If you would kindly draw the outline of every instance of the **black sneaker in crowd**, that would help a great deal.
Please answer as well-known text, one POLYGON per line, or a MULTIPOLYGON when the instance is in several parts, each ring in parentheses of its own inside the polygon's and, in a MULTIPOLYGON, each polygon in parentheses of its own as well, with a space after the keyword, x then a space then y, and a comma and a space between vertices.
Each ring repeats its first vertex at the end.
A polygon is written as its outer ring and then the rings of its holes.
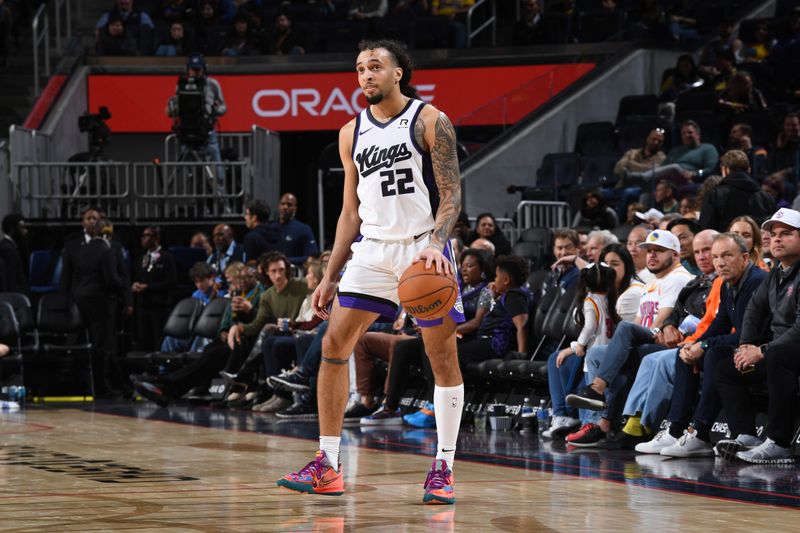
POLYGON ((572 407, 585 409, 595 411, 601 411, 607 408, 604 395, 594 390, 591 385, 587 385, 584 389, 577 393, 567 395, 565 399, 567 404, 572 407))
POLYGON ((267 380, 268 385, 278 390, 283 390, 289 392, 301 392, 310 390, 310 377, 305 376, 301 371, 296 369, 292 371, 286 372, 276 376, 270 376, 267 380))
POLYGON ((318 417, 317 406, 302 402, 298 402, 282 410, 280 410, 275 413, 277 417, 284 419, 305 420, 316 420, 318 417))
POLYGON ((134 384, 135 391, 141 396, 155 403, 161 407, 166 407, 169 403, 169 399, 162 389, 152 383, 145 381, 139 381, 134 384))
POLYGON ((371 415, 375 410, 375 408, 368 408, 360 402, 356 402, 351 405, 346 411, 344 415, 344 420, 359 420, 363 417, 371 415))

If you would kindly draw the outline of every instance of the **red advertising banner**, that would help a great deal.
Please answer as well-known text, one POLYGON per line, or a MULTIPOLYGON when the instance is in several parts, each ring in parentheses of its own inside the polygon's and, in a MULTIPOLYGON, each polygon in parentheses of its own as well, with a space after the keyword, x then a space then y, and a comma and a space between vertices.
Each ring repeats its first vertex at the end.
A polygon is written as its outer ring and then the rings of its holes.
MULTIPOLYGON (((228 108, 227 112, 220 120, 220 131, 249 131, 253 124, 276 131, 336 130, 367 105, 354 72, 262 75, 211 75, 220 82, 228 108)), ((593 63, 418 70, 414 73, 413 82, 421 97, 446 113, 456 125, 482 125, 513 124, 594 68, 593 63)), ((177 77, 160 75, 112 75, 94 74, 89 76, 88 85, 89 110, 96 113, 101 106, 108 107, 113 116, 108 122, 113 132, 123 133, 169 132, 172 122, 165 114, 167 100, 175 92, 177 77)))

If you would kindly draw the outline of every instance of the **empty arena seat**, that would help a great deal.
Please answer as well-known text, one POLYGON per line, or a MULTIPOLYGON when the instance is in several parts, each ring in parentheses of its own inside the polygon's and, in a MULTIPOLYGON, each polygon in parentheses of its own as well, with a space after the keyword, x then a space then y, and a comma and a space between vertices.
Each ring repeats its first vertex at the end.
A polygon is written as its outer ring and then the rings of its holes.
MULTIPOLYGON (((193 329, 198 318, 202 312, 203 308, 202 302, 194 298, 184 298, 177 303, 172 310, 163 329, 163 336, 189 340, 194 336, 193 329)), ((154 362, 159 354, 164 355, 163 352, 155 352, 133 351, 126 354, 125 359, 126 363, 131 367, 140 370, 144 369, 154 362)), ((179 357, 180 354, 170 352, 173 358, 179 357)))
POLYGON ((167 249, 175 257, 176 273, 176 288, 181 289, 193 289, 194 285, 189 276, 189 271, 194 264, 198 262, 205 262, 207 258, 205 249, 186 246, 174 246, 167 249))
POLYGON ((629 95, 625 96, 620 100, 616 120, 617 125, 621 124, 623 120, 630 116, 653 116, 657 115, 659 102, 657 96, 653 94, 645 94, 641 95, 629 95))
POLYGON ((60 253, 55 250, 35 250, 31 252, 29 263, 29 287, 32 293, 41 294, 58 291, 60 283, 62 259, 60 253))
POLYGON ((583 123, 578 126, 576 134, 575 151, 585 157, 611 154, 616 152, 615 139, 615 126, 610 122, 592 122, 590 123, 583 123))

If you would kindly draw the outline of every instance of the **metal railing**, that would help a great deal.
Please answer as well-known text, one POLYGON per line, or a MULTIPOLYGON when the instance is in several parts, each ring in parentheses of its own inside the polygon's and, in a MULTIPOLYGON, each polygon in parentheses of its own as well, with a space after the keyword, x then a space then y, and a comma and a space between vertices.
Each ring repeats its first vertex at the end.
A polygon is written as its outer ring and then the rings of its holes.
POLYGON ((34 96, 39 96, 41 91, 40 82, 40 57, 41 52, 40 47, 43 43, 44 61, 44 77, 50 77, 50 53, 49 20, 47 12, 47 4, 42 4, 38 9, 32 20, 33 71, 33 80, 34 96))
POLYGON ((63 42, 68 42, 72 35, 71 16, 72 7, 71 6, 71 0, 57 0, 53 3, 54 13, 56 50, 59 55, 63 54, 62 41, 62 11, 65 21, 64 27, 63 42))
MULTIPOLYGON (((221 152, 230 151, 235 152, 237 159, 241 161, 250 158, 254 151, 254 143, 252 133, 218 133, 218 138, 221 152)), ((165 138, 164 145, 164 162, 177 162, 185 158, 181 144, 176 134, 170 134, 165 138)))
POLYGON ((541 201, 521 201, 517 207, 517 230, 520 234, 527 229, 537 227, 556 228, 569 227, 571 223, 571 210, 569 204, 565 202, 541 201))
POLYGON ((467 10, 466 20, 467 48, 471 47, 473 39, 487 29, 491 29, 491 45, 496 47, 496 27, 497 21, 495 0, 479 0, 467 10), (487 5, 490 9, 491 15, 483 22, 479 26, 473 30, 473 17, 478 9, 483 5, 487 5))

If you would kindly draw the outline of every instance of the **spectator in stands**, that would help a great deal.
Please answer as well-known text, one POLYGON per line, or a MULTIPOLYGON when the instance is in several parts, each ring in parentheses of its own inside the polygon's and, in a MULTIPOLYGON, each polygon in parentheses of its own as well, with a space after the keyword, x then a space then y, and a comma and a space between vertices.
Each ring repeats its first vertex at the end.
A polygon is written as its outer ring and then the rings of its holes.
POLYGON ((185 29, 182 22, 175 21, 170 24, 170 28, 169 35, 156 47, 155 56, 186 56, 191 50, 191 44, 186 42, 185 33, 185 29))
POLYGON ((646 252, 640 246, 645 240, 652 227, 642 224, 633 228, 629 234, 626 243, 626 248, 634 263, 635 267, 636 276, 646 284, 655 276, 647 269, 647 261, 646 252))
POLYGON ((764 260, 762 253, 762 232, 757 222, 750 216, 744 215, 736 218, 732 221, 727 231, 739 235, 743 239, 746 245, 750 259, 758 268, 768 272, 770 269, 764 260))
POLYGON ((578 231, 579 241, 578 256, 586 260, 587 255, 588 245, 588 231, 580 230, 582 231, 578 231))
POLYGON ((279 223, 281 235, 278 245, 278 250, 288 256, 292 264, 302 265, 309 256, 315 256, 319 254, 318 246, 310 226, 295 219, 297 208, 297 197, 292 193, 288 192, 281 195, 279 206, 279 223))
POLYGON ((472 249, 481 251, 493 257, 496 256, 496 249, 494 244, 490 240, 483 238, 478 238, 473 241, 470 245, 468 249, 472 249))
POLYGON ((628 235, 633 228, 641 223, 641 221, 636 215, 637 211, 643 212, 647 210, 646 205, 639 203, 630 203, 627 207, 624 219, 624 223, 614 229, 614 233, 620 238, 627 238, 628 235))
POLYGON ((270 209, 266 204, 256 198, 247 202, 245 206, 245 224, 249 231, 246 234, 243 243, 245 252, 245 256, 248 260, 260 258, 265 253, 277 250, 279 241, 281 236, 280 231, 276 224, 270 222, 270 209))
POLYGON ((695 208, 695 198, 691 196, 685 196, 680 200, 679 204, 678 213, 681 217, 694 220, 698 220, 699 216, 699 212, 695 208))
POLYGON ((206 0, 199 5, 198 16, 194 28, 194 42, 195 50, 200 53, 209 56, 218 55, 222 48, 225 32, 224 28, 220 23, 219 13, 217 11, 216 3, 211 0, 206 0))
MULTIPOLYGON (((680 244, 677 238, 667 231, 655 230, 649 234, 645 242, 639 246, 647 250, 647 267, 656 277, 646 287, 641 299, 636 323, 621 322, 611 343, 603 349, 599 347, 587 354, 587 385, 581 392, 566 396, 567 405, 597 411, 603 411, 611 404, 622 385, 619 373, 625 363, 631 355, 639 355, 632 348, 643 344, 658 342, 662 324, 670 315, 680 292, 692 277, 679 262, 680 244), (605 394, 607 389, 611 396, 606 401, 605 394)), ((609 417, 607 414, 598 424, 593 421, 584 423, 580 430, 568 436, 566 442, 578 446, 596 445, 610 429, 609 417)), ((654 345, 648 353, 656 350, 654 345)))
MULTIPOLYGON (((209 265, 204 262, 197 262, 189 269, 189 277, 193 282, 196 289, 192 294, 191 297, 201 302, 203 306, 207 305, 210 301, 218 297, 218 293, 215 281, 215 274, 209 265)), ((199 338, 190 348, 189 343, 189 339, 181 339, 169 336, 164 336, 161 345, 160 352, 180 352, 188 350, 195 352, 199 351, 208 343, 199 338)))
POLYGON ((731 150, 723 155, 720 161, 720 166, 723 178, 719 186, 708 191, 704 196, 701 211, 700 223, 701 227, 724 231, 730 224, 733 219, 742 215, 749 215, 757 221, 763 220, 777 209, 773 200, 764 193, 759 190, 759 186, 748 174, 750 170, 749 160, 744 152, 737 150, 731 150))
POLYGON ((724 457, 752 463, 780 463, 793 462, 792 441, 795 429, 798 364, 797 346, 800 341, 800 327, 796 316, 800 294, 798 290, 800 255, 800 212, 789 209, 781 209, 762 226, 771 232, 771 249, 776 260, 780 261, 780 268, 774 268, 753 296, 745 312, 738 347, 732 358, 723 359, 717 364, 714 375, 721 403, 726 412, 729 431, 734 440, 719 444, 719 452, 724 457), (766 382, 769 393, 768 421, 765 432, 767 438, 762 442, 758 439, 755 426, 755 404, 749 391, 750 386, 766 382))
MULTIPOLYGON (((637 211, 635 214, 637 218, 651 229, 658 229, 665 217, 663 213, 657 209, 651 208, 645 211, 637 211)), ((677 215, 677 212, 669 215, 672 216, 677 215)))
POLYGON ((575 216, 572 222, 572 227, 581 227, 596 228, 610 230, 618 225, 618 220, 614 210, 607 206, 605 200, 599 191, 588 191, 584 196, 583 203, 580 210, 575 216))
POLYGON ((479 238, 483 238, 489 240, 495 247, 495 253, 497 256, 510 254, 511 246, 502 231, 498 228, 495 217, 490 213, 483 213, 477 216, 474 232, 470 236, 466 244, 472 248, 472 242, 479 238))
POLYGON ((169 23, 178 22, 185 22, 191 20, 194 16, 194 2, 190 0, 161 0, 158 4, 154 12, 154 18, 165 21, 169 23))
POLYGON ((25 272, 25 265, 22 252, 18 244, 20 240, 24 241, 27 234, 27 227, 21 214, 9 214, 2 218, 2 233, 0 233, 0 277, 0 292, 15 292, 28 294, 28 284, 25 272))
MULTIPOLYGON (((659 100, 663 103, 674 103, 682 93, 698 88, 703 85, 704 81, 700 74, 691 54, 684 54, 678 57, 676 66, 664 73, 659 100)), ((674 107, 671 115, 674 116, 674 107)))
POLYGON ((737 38, 735 30, 735 25, 729 20, 722 20, 719 24, 717 32, 718 36, 714 38, 703 48, 700 58, 700 71, 712 72, 716 63, 717 55, 720 51, 725 50, 731 51, 735 54, 739 53, 742 43, 737 38))
POLYGON ((661 149, 664 141, 664 130, 660 128, 655 128, 648 133, 642 148, 633 148, 625 152, 621 159, 615 164, 614 173, 618 180, 613 190, 603 190, 609 200, 614 199, 619 200, 619 214, 622 215, 627 206, 636 201, 644 190, 649 190, 650 184, 643 179, 631 177, 629 173, 651 171, 660 166, 667 157, 661 149))
POLYGON ((730 79, 725 89, 718 94, 718 104, 720 111, 733 115, 749 112, 763 112, 767 110, 767 103, 761 91, 753 86, 752 75, 745 71, 737 71, 730 79))
POLYGON ((691 46, 696 45, 702 38, 696 14, 697 5, 700 3, 699 0, 683 0, 672 5, 669 16, 669 30, 674 40, 679 41, 682 45, 691 46))
POLYGON ((466 246, 466 242, 468 241, 470 234, 469 219, 467 214, 462 210, 453 228, 453 232, 450 240, 455 250, 463 250, 466 246))
POLYGON ((629 14, 630 18, 633 24, 629 30, 632 37, 650 38, 652 39, 659 38, 665 31, 665 26, 664 22, 666 18, 665 11, 662 5, 656 0, 642 0, 631 6, 629 14))
POLYGON ((728 139, 728 150, 742 150, 748 157, 753 177, 759 180, 765 176, 768 170, 768 151, 763 147, 753 145, 753 129, 749 124, 743 123, 736 123, 731 128, 728 139))
POLYGON ((615 325, 621 320, 616 310, 617 293, 615 280, 616 270, 599 263, 593 263, 582 268, 576 301, 582 306, 577 309, 575 319, 581 330, 576 341, 571 342, 568 348, 553 352, 548 359, 548 380, 553 412, 553 418, 550 428, 543 432, 543 436, 548 438, 569 432, 580 425, 580 420, 569 415, 564 398, 566 394, 574 391, 583 372, 583 358, 590 347, 606 345, 613 334, 615 325))
POLYGON ((284 13, 280 13, 275 16, 274 24, 271 29, 267 34, 263 49, 263 53, 278 55, 300 55, 306 53, 306 38, 294 30, 291 19, 284 13))
POLYGON ((462 48, 466 47, 468 38, 464 21, 467 11, 475 4, 475 0, 431 0, 431 14, 434 16, 440 16, 449 18, 449 43, 451 48, 462 48))
POLYGON ((704 70, 708 80, 708 84, 714 91, 716 95, 725 90, 730 79, 736 72, 736 58, 732 50, 721 50, 717 52, 715 62, 713 67, 704 70))
POLYGON ((110 19, 114 17, 123 22, 125 28, 130 34, 135 42, 138 44, 140 34, 143 28, 152 32, 154 26, 153 22, 148 14, 144 11, 134 9, 133 0, 116 0, 114 9, 102 14, 95 25, 95 34, 96 40, 100 39, 101 31, 107 27, 110 19))
POLYGON ((206 253, 207 257, 213 254, 213 248, 211 245, 207 235, 202 231, 197 231, 191 238, 190 243, 190 247, 203 249, 206 253))
POLYGON ((235 241, 233 231, 229 225, 225 224, 220 224, 215 226, 212 233, 212 237, 214 244, 214 252, 208 257, 207 262, 216 274, 217 278, 218 288, 222 290, 227 290, 227 284, 224 278, 223 274, 228 265, 233 261, 240 262, 244 261, 245 250, 243 246, 235 241))
POLYGON ((774 174, 765 178, 761 185, 761 192, 763 192, 773 200, 777 208, 790 207, 791 203, 785 197, 786 184, 785 179, 781 174, 774 174))
POLYGON ((579 269, 575 266, 574 262, 568 263, 561 260, 566 257, 575 257, 578 253, 579 244, 580 244, 578 233, 574 230, 570 229, 559 229, 554 232, 553 254, 557 260, 551 267, 553 272, 546 286, 557 285, 566 290, 570 288, 577 280, 579 275, 579 269))
POLYGON ((700 274, 700 270, 695 261, 695 254, 693 248, 693 241, 696 235, 701 231, 701 228, 695 220, 680 218, 669 223, 667 230, 677 237, 680 243, 681 248, 680 253, 681 263, 687 271, 694 275, 700 274))
POLYGON ((227 56, 244 56, 257 54, 259 47, 253 34, 249 18, 243 14, 237 14, 234 18, 232 22, 223 46, 222 55, 227 56))
POLYGON ((672 181, 683 182, 709 175, 717 165, 719 158, 717 149, 711 144, 701 142, 701 133, 699 125, 691 120, 685 120, 681 126, 681 144, 672 148, 662 166, 645 172, 629 172, 629 177, 660 180, 667 179, 672 181))
POLYGON ((677 187, 672 183, 666 180, 662 180, 657 183, 654 192, 654 198, 655 208, 664 214, 676 213, 678 212, 679 204, 676 197, 677 193, 677 187))
POLYGON ((752 41, 748 42, 746 41, 742 43, 741 56, 745 62, 761 62, 767 59, 771 52, 774 41, 771 35, 770 27, 768 21, 762 19, 758 24, 754 32, 752 41))
POLYGON ((516 46, 521 46, 541 44, 545 43, 545 37, 543 30, 541 11, 541 6, 538 0, 523 0, 521 3, 522 12, 520 18, 517 22, 514 27, 512 39, 512 44, 516 46))
POLYGON ((161 232, 159 227, 149 226, 142 231, 141 244, 145 251, 141 258, 134 263, 134 281, 131 288, 135 298, 135 315, 138 328, 137 340, 141 350, 156 350, 160 342, 164 325, 171 311, 172 303, 171 290, 175 287, 176 277, 176 269, 174 257, 161 247, 161 232))
POLYGON ((355 20, 361 20, 375 18, 381 18, 387 15, 388 9, 388 0, 351 0, 348 12, 348 19, 355 20))
POLYGON ((601 250, 611 244, 619 243, 618 238, 608 230, 598 230, 589 232, 586 256, 586 262, 578 257, 565 258, 561 261, 574 262, 579 268, 583 268, 588 263, 594 263, 599 262, 601 250))
POLYGON ((83 212, 81 218, 82 229, 80 231, 68 234, 65 238, 61 255, 62 259, 62 269, 60 283, 60 291, 65 294, 71 295, 74 290, 78 274, 76 264, 78 249, 89 242, 94 236, 97 222, 101 217, 99 209, 95 207, 88 207, 83 212))
MULTIPOLYGON (((232 262, 226 270, 225 275, 230 278, 232 290, 244 295, 234 303, 233 298, 222 320, 218 337, 204 348, 201 356, 184 367, 163 376, 131 376, 134 387, 140 395, 162 406, 167 406, 169 402, 181 397, 194 387, 207 382, 218 375, 230 357, 231 349, 228 344, 230 329, 253 321, 258 314, 263 295, 263 288, 256 282, 254 277, 241 262, 232 262)), ((240 336, 240 341, 237 345, 237 350, 245 351, 251 345, 248 336, 243 342, 240 336)))
POLYGON ((113 13, 107 18, 107 23, 100 32, 96 47, 97 54, 103 56, 134 56, 139 55, 139 51, 136 40, 132 33, 126 30, 125 23, 118 14, 113 13))
POLYGON ((683 217, 679 213, 675 212, 676 213, 669 213, 662 216, 657 225, 657 229, 667 230, 670 223, 683 217))
POLYGON ((798 156, 800 152, 800 113, 791 112, 784 116, 781 130, 778 134, 774 143, 770 148, 771 170, 776 171, 784 169, 788 167, 797 166, 798 156))

